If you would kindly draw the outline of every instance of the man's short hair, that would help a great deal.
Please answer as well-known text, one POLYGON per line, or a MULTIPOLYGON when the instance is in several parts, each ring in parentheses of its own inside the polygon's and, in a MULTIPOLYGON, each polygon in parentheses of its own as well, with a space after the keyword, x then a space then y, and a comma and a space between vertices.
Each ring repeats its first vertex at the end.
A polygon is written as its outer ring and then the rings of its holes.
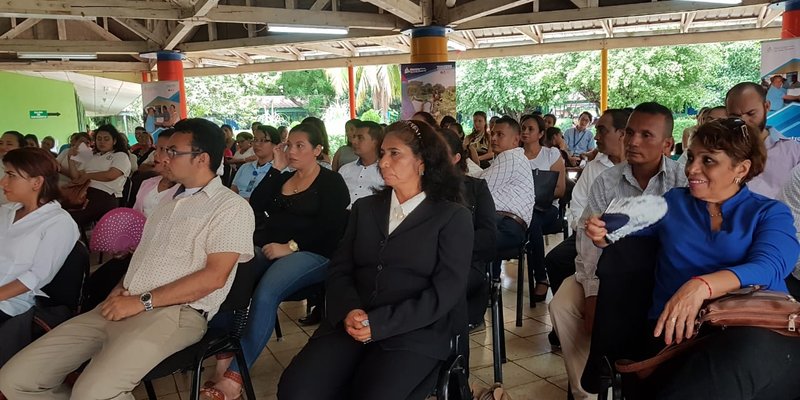
POLYGON ((628 120, 630 116, 634 109, 628 108, 623 108, 621 109, 607 109, 603 114, 603 116, 607 114, 611 116, 614 129, 621 130, 625 130, 628 120))
POLYGON ((173 128, 170 128, 163 130, 159 133, 158 138, 164 138, 168 139, 169 138, 175 133, 175 129, 173 128))
POLYGON ((210 159, 208 169, 215 174, 221 164, 224 150, 226 146, 224 134, 219 126, 205 119, 199 118, 183 119, 174 125, 175 133, 188 133, 192 134, 192 149, 208 154, 210 159))
POLYGON ((513 118, 509 116, 505 116, 498 118, 495 123, 495 127, 496 126, 500 124, 505 124, 509 125, 516 134, 520 134, 521 130, 519 123, 513 118))
POLYGON ((138 126, 133 130, 138 131, 145 131, 146 133, 146 129, 144 127, 138 126))
POLYGON ((664 117, 666 122, 666 128, 664 133, 663 131, 664 138, 671 138, 674 125, 674 119, 672 111, 668 108, 656 102, 646 102, 638 105, 633 111, 634 112, 656 115, 660 115, 664 117))
POLYGON ((725 99, 726 105, 732 96, 739 96, 748 89, 754 90, 761 98, 762 102, 766 102, 766 90, 760 84, 752 82, 741 82, 732 87, 726 94, 725 99))
POLYGON ((372 139, 378 141, 379 143, 382 142, 384 134, 384 130, 382 126, 376 122, 370 121, 355 121, 354 125, 356 129, 368 129, 368 133, 372 139))

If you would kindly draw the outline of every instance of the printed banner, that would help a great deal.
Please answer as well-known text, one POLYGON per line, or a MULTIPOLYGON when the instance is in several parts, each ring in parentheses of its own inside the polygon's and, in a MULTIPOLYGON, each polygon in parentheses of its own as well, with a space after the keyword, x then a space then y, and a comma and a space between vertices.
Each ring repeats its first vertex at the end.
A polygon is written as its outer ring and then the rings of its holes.
POLYGON ((456 116, 456 77, 455 62, 445 62, 441 63, 407 64, 401 64, 402 110, 402 119, 410 119, 416 112, 423 111, 430 113, 439 122, 445 115, 456 116))
POLYGON ((779 131, 784 135, 800 141, 800 84, 798 80, 798 73, 800 69, 800 38, 783 40, 767 41, 762 43, 761 83, 767 91, 767 100, 771 103, 767 123, 779 131))
POLYGON ((154 82, 142 83, 142 101, 144 109, 144 113, 145 129, 157 139, 157 133, 166 128, 171 127, 180 120, 181 99, 180 90, 180 85, 178 81, 158 81, 154 82))

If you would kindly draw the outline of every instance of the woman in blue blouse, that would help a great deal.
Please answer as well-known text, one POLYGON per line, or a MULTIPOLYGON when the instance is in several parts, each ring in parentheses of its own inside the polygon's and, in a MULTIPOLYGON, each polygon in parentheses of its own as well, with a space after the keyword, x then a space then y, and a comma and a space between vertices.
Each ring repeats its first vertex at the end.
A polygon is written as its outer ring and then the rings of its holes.
MULTIPOLYGON (((661 244, 655 276, 653 300, 648 316, 654 326, 652 335, 667 344, 678 343, 694 335, 694 322, 704 301, 720 297, 733 290, 752 285, 759 285, 770 290, 786 292, 785 278, 791 273, 800 251, 789 209, 782 203, 751 192, 745 184, 764 170, 766 151, 756 132, 760 130, 737 119, 707 122, 693 135, 685 171, 689 181, 689 188, 676 188, 665 194, 669 212, 658 224, 637 234, 658 236, 661 244)), ((779 398, 800 386, 796 375, 800 362, 800 341, 758 328, 735 328, 722 331, 692 352, 682 364, 661 381, 656 398, 690 399, 779 398)), ((598 247, 605 247, 605 224, 597 217, 587 221, 587 234, 598 247)))

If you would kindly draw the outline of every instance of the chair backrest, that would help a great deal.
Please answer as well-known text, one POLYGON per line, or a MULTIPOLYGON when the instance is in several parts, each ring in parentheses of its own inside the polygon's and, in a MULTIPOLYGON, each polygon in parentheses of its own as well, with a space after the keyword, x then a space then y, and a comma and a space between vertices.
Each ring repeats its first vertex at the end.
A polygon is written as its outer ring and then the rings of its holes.
POLYGON ((36 299, 39 305, 47 307, 56 306, 67 306, 71 311, 76 311, 81 303, 83 284, 89 272, 89 253, 84 243, 78 240, 62 266, 52 281, 41 289, 48 297, 41 296, 36 299))
POLYGON ((265 270, 263 266, 257 265, 254 257, 252 260, 238 265, 235 277, 229 293, 220 307, 220 311, 243 310, 249 306, 252 295, 265 270))
POLYGON ((535 169, 532 172, 534 181, 535 195, 535 204, 539 207, 547 207, 551 206, 555 197, 555 191, 559 177, 559 173, 556 171, 546 171, 535 169))

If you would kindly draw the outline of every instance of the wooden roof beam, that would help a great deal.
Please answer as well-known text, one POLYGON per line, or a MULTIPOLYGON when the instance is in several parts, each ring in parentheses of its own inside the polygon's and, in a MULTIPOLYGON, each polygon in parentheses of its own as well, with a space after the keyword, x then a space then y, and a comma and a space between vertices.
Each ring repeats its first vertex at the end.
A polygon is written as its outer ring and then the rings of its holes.
POLYGON ((49 40, 10 39, 12 40, 0 40, 0 53, 19 52, 28 52, 33 51, 47 53, 87 53, 110 54, 126 54, 137 55, 144 52, 159 50, 159 48, 143 41, 121 41, 117 42, 103 41, 71 41, 49 40))
POLYGON ((370 3, 395 15, 412 24, 421 24, 423 21, 423 15, 422 7, 409 0, 362 0, 362 2, 370 3))
POLYGON ((77 71, 108 72, 139 72, 148 70, 148 64, 139 62, 118 62, 96 61, 24 61, 20 62, 0 62, 0 70, 15 71, 77 71))
POLYGON ((478 1, 474 1, 461 5, 455 7, 447 11, 446 25, 458 25, 476 19, 490 15, 526 4, 533 2, 533 0, 516 0, 512 1, 504 0, 482 0, 478 1))
POLYGON ((17 24, 8 31, 1 35, 0 34, 0 39, 14 39, 20 34, 30 29, 41 21, 41 19, 35 18, 28 18, 22 22, 17 24))

